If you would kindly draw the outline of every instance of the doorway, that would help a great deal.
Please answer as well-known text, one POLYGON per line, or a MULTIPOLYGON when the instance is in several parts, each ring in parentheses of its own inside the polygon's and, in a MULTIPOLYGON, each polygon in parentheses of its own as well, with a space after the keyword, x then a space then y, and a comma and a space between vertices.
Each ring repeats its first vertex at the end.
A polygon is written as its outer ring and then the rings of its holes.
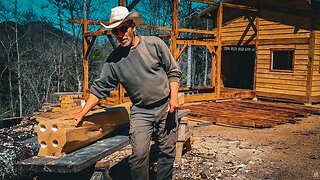
POLYGON ((221 77, 224 87, 228 88, 247 89, 253 90, 254 73, 255 55, 255 46, 224 46, 222 49, 221 72, 221 77))

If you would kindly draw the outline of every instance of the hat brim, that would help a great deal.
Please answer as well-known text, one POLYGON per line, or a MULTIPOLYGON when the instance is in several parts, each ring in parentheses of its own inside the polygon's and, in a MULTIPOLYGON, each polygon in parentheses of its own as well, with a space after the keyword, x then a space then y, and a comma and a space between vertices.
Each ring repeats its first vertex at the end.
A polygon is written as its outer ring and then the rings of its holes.
POLYGON ((140 13, 138 12, 130 12, 123 20, 115 22, 109 25, 104 25, 106 24, 100 23, 100 24, 107 29, 111 29, 115 28, 121 24, 123 22, 127 21, 132 20, 134 21, 136 25, 140 25, 141 23, 142 17, 140 13))

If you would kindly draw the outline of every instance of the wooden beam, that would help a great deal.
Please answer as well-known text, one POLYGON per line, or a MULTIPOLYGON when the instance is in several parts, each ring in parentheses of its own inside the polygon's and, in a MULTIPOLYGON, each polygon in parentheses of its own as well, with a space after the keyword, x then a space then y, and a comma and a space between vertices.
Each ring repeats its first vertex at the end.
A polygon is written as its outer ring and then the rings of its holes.
POLYGON ((179 88, 179 92, 192 91, 202 91, 211 92, 209 91, 213 92, 214 91, 214 87, 210 86, 195 86, 191 87, 181 87, 179 88))
POLYGON ((312 101, 312 93, 313 75, 313 68, 314 62, 316 38, 316 34, 315 25, 317 8, 316 8, 315 4, 312 4, 312 14, 310 18, 311 21, 309 46, 308 58, 307 81, 306 102, 310 104, 312 101))
MULTIPOLYGON (((179 28, 178 26, 178 30, 179 32, 194 33, 205 34, 210 35, 214 35, 215 33, 215 31, 205 30, 196 29, 184 28, 179 28)), ((101 25, 101 23, 108 25, 111 23, 104 21, 86 20, 70 19, 69 22, 74 23, 82 24, 86 23, 90 25, 101 25)), ((139 25, 138 28, 147 29, 162 30, 166 31, 170 31, 173 29, 170 27, 162 26, 144 25, 139 25)), ((95 35, 97 36, 97 34, 92 34, 95 35)), ((102 34, 100 35, 104 35, 106 34, 102 34)))
POLYGON ((93 32, 88 32, 82 35, 85 36, 99 36, 108 35, 112 35, 112 32, 110 31, 97 31, 93 32))
POLYGON ((127 7, 130 12, 137 4, 140 0, 135 0, 127 7))
POLYGON ((96 38, 96 36, 93 36, 87 40, 88 47, 85 55, 88 59, 88 57, 90 52, 92 48, 96 38))
MULTIPOLYGON (((256 33, 255 50, 255 55, 254 72, 253 87, 253 91, 256 91, 257 75, 257 67, 258 57, 257 59, 258 52, 258 48, 260 44, 259 43, 259 29, 260 17, 259 19, 260 15, 260 13, 259 10, 257 16, 255 20, 256 24, 256 29, 257 29, 256 33)), ((260 0, 257 1, 257 5, 259 8, 260 0)))
POLYGON ((180 51, 178 52, 177 59, 179 59, 179 58, 183 52, 186 48, 188 44, 184 44, 180 51))
MULTIPOLYGON (((223 13, 223 4, 221 1, 219 4, 217 16, 217 36, 216 41, 217 39, 217 44, 215 54, 215 64, 216 72, 215 77, 214 79, 213 77, 213 73, 212 76, 212 82, 215 78, 215 93, 217 98, 219 99, 220 95, 221 87, 221 53, 222 49, 221 44, 222 31, 223 13)), ((213 70, 212 68, 212 72, 214 72, 213 70)), ((212 85, 213 87, 213 84, 212 85)))
POLYGON ((177 47, 177 40, 175 40, 179 37, 178 26, 178 11, 179 9, 178 4, 178 0, 173 0, 173 6, 171 26, 171 52, 175 60, 177 61, 178 50, 177 47))
POLYGON ((256 42, 252 40, 251 41, 247 41, 250 39, 247 40, 243 42, 239 43, 241 41, 237 40, 226 40, 221 42, 222 46, 230 46, 245 45, 255 45, 256 42))
MULTIPOLYGON (((243 5, 232 4, 223 2, 223 6, 225 7, 237 9, 243 10, 256 12, 258 10, 254 7, 251 7, 243 5)), ((218 6, 219 4, 219 2, 215 2, 210 0, 189 0, 193 2, 198 2, 208 4, 214 5, 218 6)))
POLYGON ((239 39, 237 46, 238 44, 238 46, 242 44, 242 42, 246 36, 250 29, 251 26, 254 29, 255 33, 256 34, 251 35, 251 36, 246 42, 246 43, 243 43, 246 44, 247 43, 248 45, 256 36, 257 30, 253 22, 251 22, 255 19, 253 18, 252 20, 250 16, 246 17, 248 18, 249 23, 246 28, 243 32, 243 33, 240 38, 240 41, 239 39))
MULTIPOLYGON (((82 37, 83 43, 83 60, 82 58, 83 72, 82 89, 83 95, 84 97, 88 97, 88 92, 89 88, 88 81, 88 52, 87 54, 88 48, 88 43, 85 36, 82 37)), ((83 34, 87 33, 88 31, 88 23, 84 23, 83 26, 83 34)))
POLYGON ((210 53, 211 54, 215 53, 214 50, 214 45, 206 45, 206 47, 210 53))
POLYGON ((207 16, 208 13, 209 15, 209 17, 212 18, 213 16, 212 12, 217 9, 217 6, 211 6, 207 8, 198 14, 198 17, 202 17, 207 16))
POLYGON ((42 116, 34 116, 39 123, 35 129, 38 136, 38 141, 40 145, 40 148, 38 156, 63 156, 64 154, 68 154, 89 144, 96 141, 101 138, 119 128, 129 126, 129 113, 125 107, 114 107, 110 108, 91 111, 83 118, 83 122, 80 127, 74 127, 75 120, 62 120, 58 118, 54 119, 43 118, 42 116))
POLYGON ((218 43, 214 40, 207 41, 203 40, 177 40, 176 43, 179 44, 183 44, 194 45, 205 46, 209 45, 213 46, 217 44, 218 43))
POLYGON ((217 98, 215 94, 216 93, 206 93, 202 94, 198 94, 190 95, 185 95, 184 99, 185 101, 185 103, 193 102, 206 101, 210 101, 217 100, 217 98))

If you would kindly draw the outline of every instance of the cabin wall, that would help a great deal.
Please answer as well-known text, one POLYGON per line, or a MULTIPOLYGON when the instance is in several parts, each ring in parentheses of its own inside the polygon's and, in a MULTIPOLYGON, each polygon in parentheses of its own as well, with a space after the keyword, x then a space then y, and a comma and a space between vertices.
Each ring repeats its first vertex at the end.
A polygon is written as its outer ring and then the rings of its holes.
MULTIPOLYGON (((282 98, 294 100, 299 101, 305 101, 307 80, 307 76, 308 54, 309 44, 288 44, 290 45, 283 44, 283 45, 268 43, 268 45, 258 44, 256 52, 256 68, 256 87, 255 87, 257 96, 263 96, 277 98, 282 98), (271 49, 279 49, 294 49, 293 72, 287 72, 271 71, 271 49)), ((310 30, 298 29, 293 26, 287 25, 282 24, 278 22, 273 22, 260 18, 259 21, 259 34, 258 39, 261 40, 293 39, 302 38, 310 38, 310 30)))
MULTIPOLYGON (((222 42, 231 41, 236 41, 236 43, 232 45, 242 45, 247 41, 251 39, 254 39, 255 35, 255 31, 254 30, 251 26, 248 19, 244 16, 240 17, 223 25, 222 30, 222 37, 221 35, 222 42)), ((254 23, 255 25, 255 20, 254 23)))
POLYGON ((315 49, 314 59, 313 72, 312 90, 312 97, 313 101, 320 101, 320 32, 318 29, 316 32, 315 49))

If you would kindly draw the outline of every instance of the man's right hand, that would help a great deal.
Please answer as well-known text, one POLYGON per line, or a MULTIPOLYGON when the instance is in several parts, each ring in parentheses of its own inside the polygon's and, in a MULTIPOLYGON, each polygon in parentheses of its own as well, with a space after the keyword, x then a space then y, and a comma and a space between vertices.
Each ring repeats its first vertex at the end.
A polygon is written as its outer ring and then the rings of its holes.
POLYGON ((94 94, 90 94, 88 99, 85 105, 79 113, 68 115, 64 117, 58 119, 74 119, 75 121, 75 125, 76 127, 81 123, 84 116, 99 102, 99 100, 94 94))

